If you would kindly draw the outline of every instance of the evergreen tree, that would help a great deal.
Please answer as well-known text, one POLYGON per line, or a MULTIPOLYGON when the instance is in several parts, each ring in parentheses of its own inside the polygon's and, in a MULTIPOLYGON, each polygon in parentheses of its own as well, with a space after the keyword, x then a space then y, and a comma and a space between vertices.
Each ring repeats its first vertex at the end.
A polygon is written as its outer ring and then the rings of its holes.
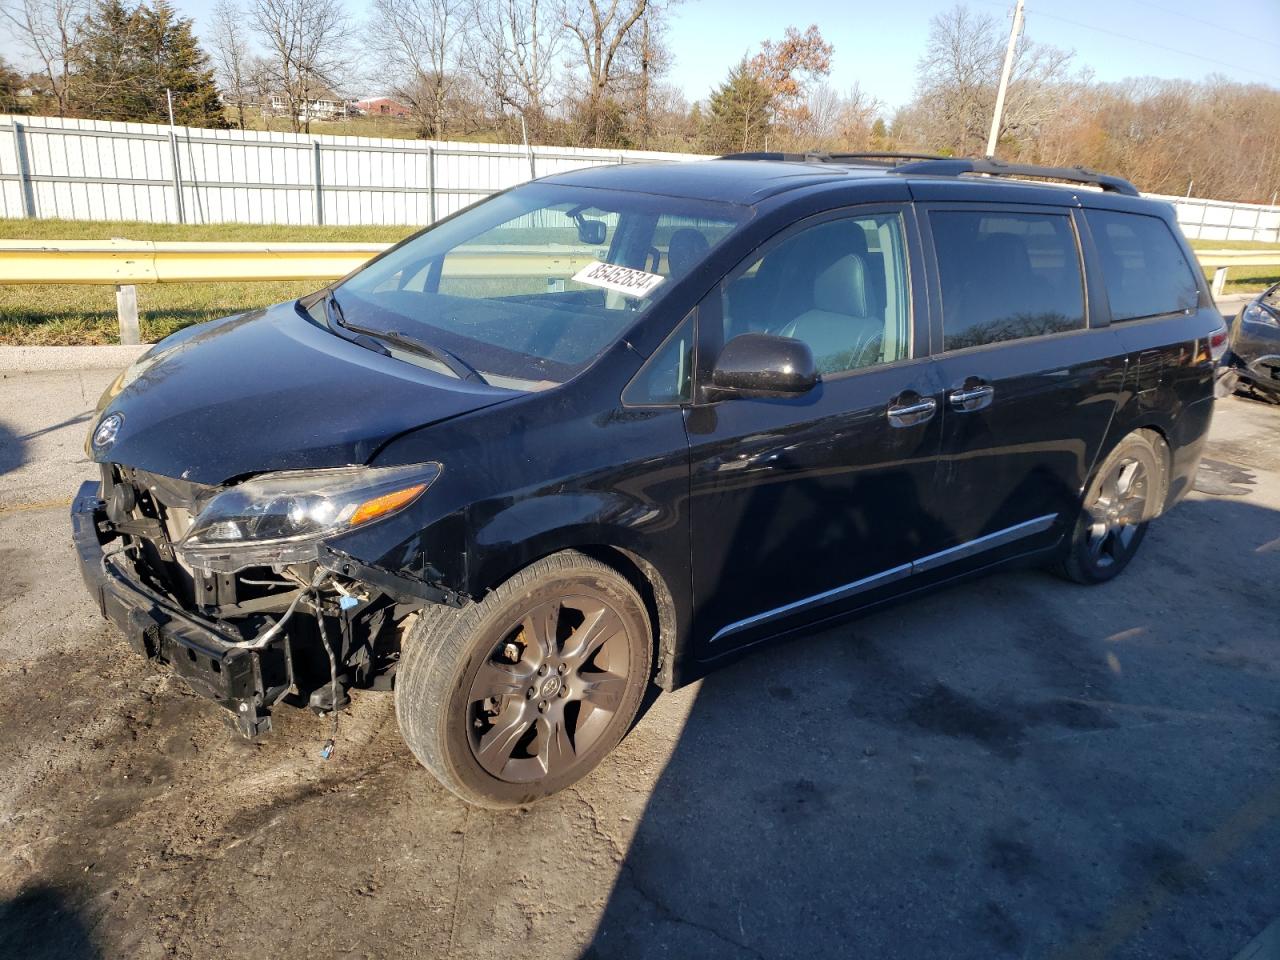
POLYGON ((766 149, 774 106, 771 91, 745 60, 732 69, 727 79, 711 94, 703 123, 700 137, 704 149, 709 152, 726 153, 766 149))
POLYGON ((192 20, 179 16, 169 0, 152 0, 131 8, 121 0, 101 0, 86 24, 84 39, 76 55, 73 109, 82 115, 98 119, 163 123, 168 120, 167 89, 173 96, 174 121, 181 124, 205 127, 228 126, 207 55, 200 49, 192 30, 192 20))

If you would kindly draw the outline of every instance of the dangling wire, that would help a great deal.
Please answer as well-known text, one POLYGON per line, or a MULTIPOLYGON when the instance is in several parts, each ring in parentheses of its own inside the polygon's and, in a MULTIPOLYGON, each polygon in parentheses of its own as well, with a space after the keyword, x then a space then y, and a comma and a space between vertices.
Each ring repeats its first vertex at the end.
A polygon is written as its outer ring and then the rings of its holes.
POLYGON ((312 602, 315 612, 321 640, 329 660, 331 674, 330 691, 331 700, 330 704, 331 734, 321 750, 322 759, 328 760, 333 754, 338 734, 338 696, 337 661, 327 636, 320 596, 320 590, 327 576, 324 571, 317 571, 311 587, 312 602))

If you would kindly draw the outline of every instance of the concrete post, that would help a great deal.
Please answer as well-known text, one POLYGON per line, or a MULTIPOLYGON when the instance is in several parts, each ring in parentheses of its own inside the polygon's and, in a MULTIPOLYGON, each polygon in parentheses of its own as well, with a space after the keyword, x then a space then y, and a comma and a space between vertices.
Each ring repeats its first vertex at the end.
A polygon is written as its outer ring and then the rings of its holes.
POLYGON ((1227 279, 1228 267, 1224 266, 1219 266, 1215 271, 1211 289, 1213 297, 1216 299, 1222 296, 1225 290, 1225 284, 1227 279))
POLYGON ((116 298, 119 328, 120 343, 124 345, 141 344, 136 288, 133 284, 116 285, 116 298))

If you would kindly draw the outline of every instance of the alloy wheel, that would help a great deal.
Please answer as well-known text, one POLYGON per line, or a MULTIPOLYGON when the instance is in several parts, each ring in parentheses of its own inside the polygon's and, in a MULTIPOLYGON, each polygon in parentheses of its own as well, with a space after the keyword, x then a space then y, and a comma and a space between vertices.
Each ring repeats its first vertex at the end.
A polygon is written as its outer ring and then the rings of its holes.
POLYGON ((469 742, 475 759, 491 775, 507 782, 529 782, 560 775, 582 762, 622 704, 629 684, 630 644, 634 642, 618 612, 601 596, 575 595, 544 601, 530 608, 502 636, 482 663, 472 682, 466 704, 469 742))
POLYGON ((1116 463, 1104 480, 1094 500, 1088 507, 1088 547, 1090 558, 1100 570, 1123 560, 1133 547, 1139 530, 1147 518, 1147 505, 1150 489, 1150 478, 1146 467, 1139 459, 1127 458, 1116 463))

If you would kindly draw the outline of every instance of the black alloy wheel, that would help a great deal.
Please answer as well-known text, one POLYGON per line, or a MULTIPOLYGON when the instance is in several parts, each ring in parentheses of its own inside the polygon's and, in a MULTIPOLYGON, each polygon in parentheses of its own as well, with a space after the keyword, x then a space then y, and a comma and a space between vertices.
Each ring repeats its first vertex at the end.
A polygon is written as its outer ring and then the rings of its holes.
POLYGON ((438 605, 427 606, 404 638, 395 689, 397 717, 404 739, 419 760, 449 789, 470 803, 491 807, 513 807, 541 799, 584 777, 618 744, 633 722, 650 678, 653 636, 646 607, 635 586, 610 566, 573 550, 536 561, 476 602, 456 609, 438 605))
POLYGON ((469 741, 476 759, 484 769, 499 780, 522 783, 565 774, 587 757, 623 702, 628 685, 630 642, 624 621, 604 596, 585 593, 546 600, 526 611, 495 645, 472 681, 467 705, 469 741))
POLYGON ((1146 534, 1149 521, 1162 512, 1167 489, 1168 453, 1163 440, 1156 434, 1141 429, 1126 436, 1102 462, 1086 492, 1075 527, 1065 543, 1058 565, 1058 571, 1069 579, 1086 584, 1102 583, 1118 575, 1132 560, 1146 534))

